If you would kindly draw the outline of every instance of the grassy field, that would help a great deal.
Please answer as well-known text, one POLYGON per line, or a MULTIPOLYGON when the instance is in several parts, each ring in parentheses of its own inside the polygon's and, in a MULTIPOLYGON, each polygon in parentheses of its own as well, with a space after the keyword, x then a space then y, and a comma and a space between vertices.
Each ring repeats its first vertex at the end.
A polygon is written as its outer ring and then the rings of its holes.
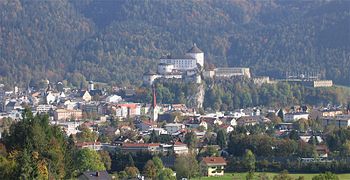
MULTIPOLYGON (((207 177, 197 178, 194 180, 220 180, 245 180, 247 173, 228 173, 223 176, 219 177, 207 177)), ((303 176, 305 180, 312 180, 312 177, 319 174, 289 174, 291 177, 296 178, 303 176)), ((346 174, 337 174, 340 180, 350 180, 350 173, 346 174)), ((265 173, 269 178, 270 179, 272 180, 273 177, 279 173, 265 173)), ((260 173, 255 173, 256 178, 260 173)))

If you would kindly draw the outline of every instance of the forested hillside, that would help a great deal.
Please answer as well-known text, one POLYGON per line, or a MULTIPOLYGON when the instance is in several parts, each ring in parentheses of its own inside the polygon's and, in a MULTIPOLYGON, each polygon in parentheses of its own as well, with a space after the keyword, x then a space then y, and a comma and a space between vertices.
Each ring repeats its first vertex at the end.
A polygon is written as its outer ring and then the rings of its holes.
POLYGON ((74 85, 85 79, 116 84, 139 84, 143 73, 146 69, 155 68, 156 61, 161 56, 169 53, 182 54, 195 42, 204 52, 207 65, 212 64, 216 66, 247 66, 252 68, 253 74, 280 77, 288 70, 309 71, 319 71, 327 78, 344 85, 350 85, 350 1, 281 1, 277 0, 261 1, 229 0, 222 1, 178 0, 155 1, 149 0, 112 1, 108 0, 57 0, 53 1, 1 0, 0 5, 0 83, 5 83, 27 85, 43 78, 47 78, 53 81, 66 80, 74 85))

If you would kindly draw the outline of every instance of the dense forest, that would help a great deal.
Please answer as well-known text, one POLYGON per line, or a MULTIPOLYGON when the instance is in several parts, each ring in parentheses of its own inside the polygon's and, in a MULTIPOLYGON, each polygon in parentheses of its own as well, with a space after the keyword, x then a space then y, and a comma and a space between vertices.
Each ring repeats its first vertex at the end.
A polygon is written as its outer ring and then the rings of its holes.
POLYGON ((337 84, 350 85, 350 20, 350 1, 283 1, 279 0, 259 1, 230 0, 218 1, 198 1, 176 0, 157 1, 147 0, 114 1, 104 0, 63 0, 47 1, 5 0, 0 2, 0 83, 27 85, 31 82, 45 78, 54 81, 94 80, 119 85, 140 85, 142 73, 147 69, 154 69, 158 58, 168 53, 183 54, 195 42, 205 53, 206 65, 223 66, 247 66, 251 68, 254 75, 268 75, 274 77, 282 77, 286 71, 319 71, 324 78, 333 79, 337 84))
MULTIPOLYGON (((279 82, 275 84, 266 84, 258 85, 249 79, 218 79, 214 80, 207 80, 204 82, 205 86, 205 93, 203 105, 203 110, 228 111, 232 111, 236 109, 257 106, 280 107, 284 107, 295 104, 324 105, 332 104, 337 105, 341 104, 346 105, 350 100, 350 90, 346 88, 340 87, 314 88, 305 86, 299 83, 295 83, 279 82)), ((198 88, 198 84, 176 80, 157 80, 155 82, 157 102, 161 104, 172 104, 183 103, 192 108, 193 106, 198 88)), ((135 89, 135 95, 130 100, 134 102, 148 103, 152 101, 152 92, 150 87, 146 86, 142 86, 135 89)))
POLYGON ((232 80, 218 80, 216 81, 207 82, 208 86, 207 87, 203 104, 204 108, 209 108, 213 110, 219 110, 224 111, 242 108, 257 106, 284 107, 293 104, 327 105, 328 103, 333 104, 347 104, 350 100, 350 92, 346 89, 340 87, 324 88, 317 88, 307 87, 297 83, 292 83, 280 82, 276 84, 269 84, 257 85, 250 81, 232 80))

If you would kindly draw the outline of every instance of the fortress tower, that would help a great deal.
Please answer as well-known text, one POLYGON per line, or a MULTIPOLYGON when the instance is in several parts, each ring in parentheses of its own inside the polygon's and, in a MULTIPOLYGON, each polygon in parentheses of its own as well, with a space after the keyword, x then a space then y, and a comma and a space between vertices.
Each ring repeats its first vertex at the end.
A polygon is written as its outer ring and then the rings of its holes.
POLYGON ((199 63, 203 69, 204 65, 204 52, 197 47, 196 43, 194 43, 192 48, 189 50, 188 51, 186 54, 187 55, 195 59, 196 59, 198 65, 199 63))

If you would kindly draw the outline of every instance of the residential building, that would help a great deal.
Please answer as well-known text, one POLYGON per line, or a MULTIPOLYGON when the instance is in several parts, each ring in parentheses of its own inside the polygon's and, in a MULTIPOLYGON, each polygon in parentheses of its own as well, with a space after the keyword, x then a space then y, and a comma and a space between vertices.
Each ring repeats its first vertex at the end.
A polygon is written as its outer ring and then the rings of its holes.
POLYGON ((121 149, 124 152, 148 152, 155 153, 160 151, 160 143, 123 143, 121 149))
POLYGON ((83 123, 81 122, 58 122, 60 123, 55 122, 51 122, 51 124, 53 124, 57 125, 65 132, 67 136, 70 136, 71 134, 75 134, 79 132, 78 127, 79 126, 83 123))
POLYGON ((245 126, 250 125, 252 126, 258 124, 260 119, 261 119, 260 117, 256 116, 243 116, 239 118, 238 118, 236 122, 238 126, 245 126))
POLYGON ((330 151, 326 145, 316 145, 316 149, 318 156, 318 157, 323 158, 327 158, 330 151))
POLYGON ((263 84, 269 84, 270 82, 270 78, 267 76, 261 76, 259 77, 254 77, 253 79, 253 83, 259 86, 261 86, 263 84))
POLYGON ((164 134, 168 134, 168 133, 165 129, 161 128, 155 128, 157 127, 149 129, 149 132, 153 132, 154 130, 155 134, 159 135, 164 134))
POLYGON ((350 127, 350 115, 348 114, 344 114, 346 115, 337 115, 334 117, 324 117, 323 120, 323 126, 333 125, 339 128, 344 127, 350 127))
POLYGON ((117 95, 111 95, 106 98, 106 102, 111 103, 120 103, 118 102, 122 101, 122 97, 117 95))
POLYGON ((150 121, 144 120, 146 121, 143 121, 139 124, 137 125, 140 130, 143 131, 149 131, 153 128, 156 128, 157 126, 157 125, 154 121, 150 121))
POLYGON ((99 142, 79 142, 75 144, 78 149, 88 148, 93 150, 98 151, 102 149, 102 144, 99 142))
POLYGON ((51 104, 55 102, 56 101, 56 97, 54 93, 50 92, 49 92, 45 94, 45 100, 46 104, 51 104))
POLYGON ((208 176, 223 176, 224 174, 224 169, 227 164, 224 158, 222 157, 204 157, 201 162, 200 164, 202 171, 203 175, 208 176))
POLYGON ((54 110, 56 107, 52 105, 47 105, 41 104, 43 105, 39 105, 36 107, 36 111, 40 114, 41 113, 47 113, 51 110, 54 110))
POLYGON ((306 85, 308 85, 315 88, 320 87, 332 87, 333 85, 333 84, 332 80, 316 80, 312 81, 306 82, 306 85))
POLYGON ((339 109, 330 109, 328 110, 322 110, 321 113, 321 117, 335 117, 335 116, 343 114, 343 111, 339 109))
POLYGON ((228 125, 220 125, 219 128, 224 130, 224 132, 229 133, 233 131, 234 129, 232 126, 228 125))
POLYGON ((96 113, 97 115, 98 111, 98 107, 99 103, 97 102, 89 102, 91 103, 87 103, 83 105, 82 109, 84 112, 91 113, 96 113))
POLYGON ((189 150, 186 144, 179 142, 175 142, 173 146, 173 152, 178 155, 185 154, 187 154, 189 150))
POLYGON ((84 173, 78 177, 78 180, 111 180, 112 178, 108 173, 107 171, 84 171, 86 172, 82 172, 84 173))
POLYGON ((164 126, 165 130, 170 134, 174 133, 186 127, 185 126, 184 124, 176 123, 169 123, 165 125, 164 126))
POLYGON ((56 109, 54 112, 54 120, 57 121, 65 121, 70 119, 71 120, 81 120, 82 118, 82 110, 78 110, 62 109, 56 109))
POLYGON ((23 108, 20 104, 19 102, 15 101, 9 101, 5 106, 5 112, 9 112, 13 110, 23 109, 23 108))
POLYGON ((117 117, 124 117, 122 118, 134 117, 138 115, 141 115, 141 105, 136 103, 122 103, 124 104, 119 104, 113 107, 114 112, 117 117))
POLYGON ((291 113, 287 113, 284 115, 284 119, 282 119, 286 122, 293 122, 297 121, 301 119, 308 119, 309 117, 309 113, 303 112, 293 112, 291 113))
POLYGON ((85 101, 86 102, 88 102, 92 100, 92 97, 88 91, 82 91, 81 93, 80 91, 79 97, 85 101))

